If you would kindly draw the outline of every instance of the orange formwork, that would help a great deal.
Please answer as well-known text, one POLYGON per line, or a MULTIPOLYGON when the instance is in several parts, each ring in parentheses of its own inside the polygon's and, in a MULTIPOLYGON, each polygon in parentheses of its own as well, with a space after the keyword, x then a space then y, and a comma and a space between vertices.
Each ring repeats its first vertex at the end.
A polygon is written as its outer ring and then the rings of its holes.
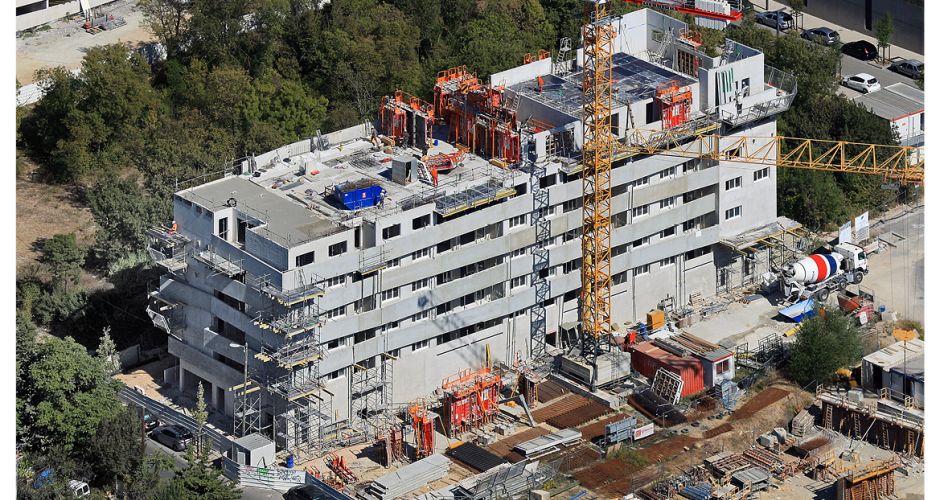
POLYGON ((435 120, 434 109, 432 105, 401 90, 397 90, 394 95, 383 97, 380 112, 380 124, 382 132, 386 135, 393 138, 402 145, 423 148, 427 147, 432 141, 432 131, 435 120))
POLYGON ((445 379, 442 384, 444 394, 442 406, 443 422, 449 438, 477 428, 493 420, 498 410, 498 404, 502 383, 500 374, 487 367, 476 371, 467 369, 445 379))
POLYGON ((469 72, 464 65, 439 72, 434 90, 434 111, 439 123, 445 124, 448 129, 448 140, 468 147, 472 152, 510 163, 515 163, 521 160, 521 139, 515 110, 511 108, 504 95, 505 87, 487 85, 481 82, 474 73, 469 72))

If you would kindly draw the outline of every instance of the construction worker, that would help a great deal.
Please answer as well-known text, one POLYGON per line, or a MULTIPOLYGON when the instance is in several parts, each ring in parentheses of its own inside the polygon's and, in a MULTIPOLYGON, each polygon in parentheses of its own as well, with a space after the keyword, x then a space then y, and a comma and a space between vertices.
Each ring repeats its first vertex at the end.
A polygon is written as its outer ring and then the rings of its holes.
POLYGON ((169 234, 174 236, 177 232, 178 228, 177 221, 173 220, 169 230, 169 234))
POLYGON ((544 79, 540 74, 537 78, 538 94, 541 95, 543 90, 544 83, 544 79))

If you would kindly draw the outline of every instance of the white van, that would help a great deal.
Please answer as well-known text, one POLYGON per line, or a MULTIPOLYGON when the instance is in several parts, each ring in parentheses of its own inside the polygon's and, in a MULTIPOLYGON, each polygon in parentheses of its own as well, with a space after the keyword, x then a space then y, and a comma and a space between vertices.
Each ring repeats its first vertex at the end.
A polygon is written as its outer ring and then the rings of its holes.
POLYGON ((90 488, 88 484, 82 481, 70 480, 68 484, 69 484, 69 488, 73 493, 73 497, 82 497, 90 495, 90 488))

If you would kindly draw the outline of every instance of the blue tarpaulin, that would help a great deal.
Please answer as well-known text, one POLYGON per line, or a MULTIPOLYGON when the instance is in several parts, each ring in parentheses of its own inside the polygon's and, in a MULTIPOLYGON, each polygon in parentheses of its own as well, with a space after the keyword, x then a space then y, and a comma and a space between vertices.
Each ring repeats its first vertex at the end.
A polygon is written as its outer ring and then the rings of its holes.
POLYGON ((779 313, 797 323, 799 323, 804 319, 811 317, 815 315, 815 303, 813 299, 806 299, 780 310, 779 313))

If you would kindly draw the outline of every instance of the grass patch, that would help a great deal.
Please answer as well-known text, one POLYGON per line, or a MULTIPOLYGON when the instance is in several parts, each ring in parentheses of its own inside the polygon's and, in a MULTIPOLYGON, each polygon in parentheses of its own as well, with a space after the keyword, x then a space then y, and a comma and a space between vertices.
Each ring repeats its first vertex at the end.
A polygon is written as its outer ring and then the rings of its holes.
POLYGON ((627 463, 639 467, 644 467, 650 464, 650 461, 637 450, 625 447, 621 447, 608 453, 608 458, 610 458, 622 460, 627 463))

